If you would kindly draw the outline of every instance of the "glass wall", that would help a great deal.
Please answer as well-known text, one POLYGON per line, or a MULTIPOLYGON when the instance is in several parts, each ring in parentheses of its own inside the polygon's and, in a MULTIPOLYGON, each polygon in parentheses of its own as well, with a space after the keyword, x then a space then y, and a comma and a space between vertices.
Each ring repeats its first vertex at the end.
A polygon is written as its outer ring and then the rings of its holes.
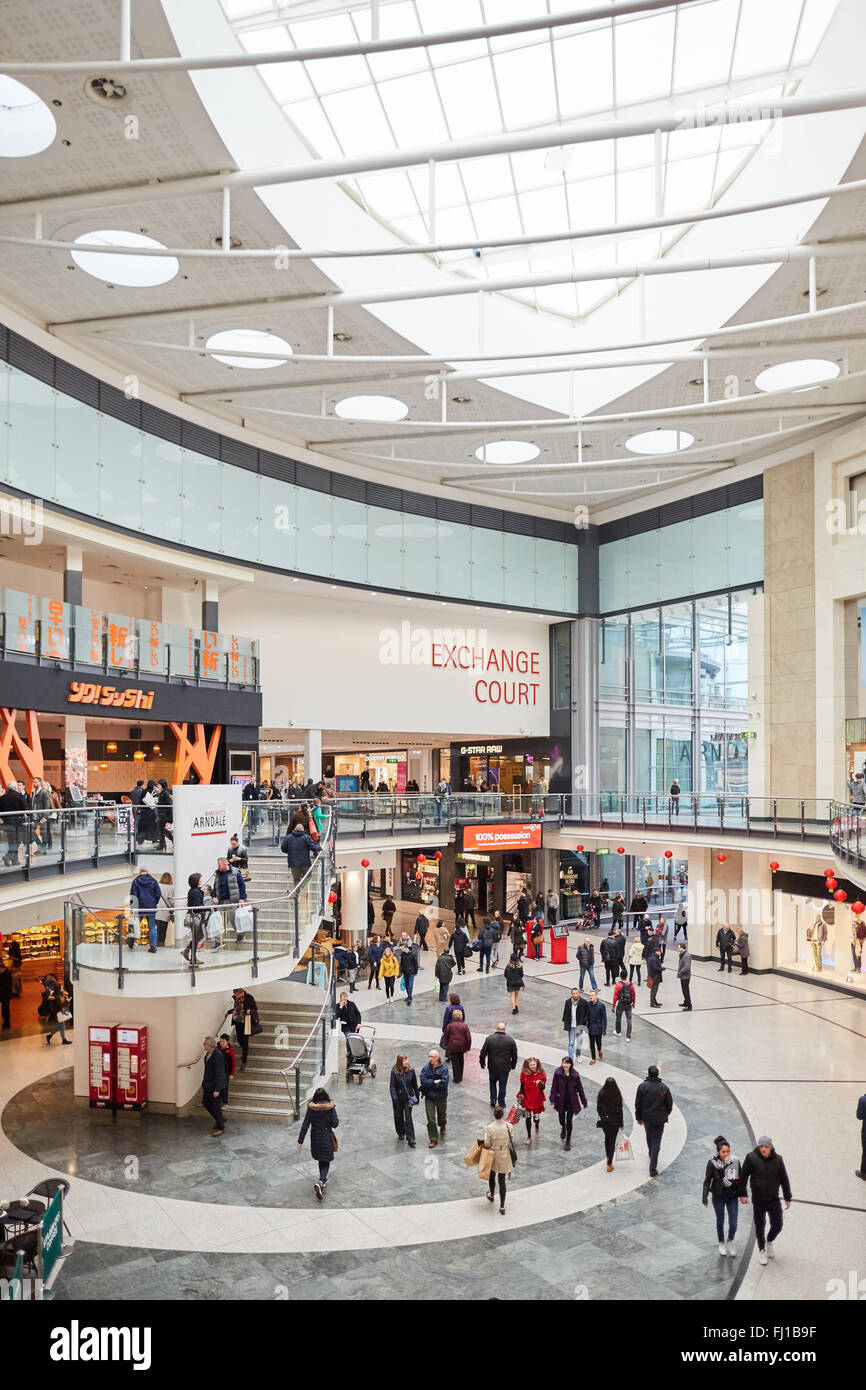
POLYGON ((578 610, 578 549, 575 545, 424 517, 332 496, 243 469, 155 437, 69 397, 5 363, 0 365, 0 482, 107 523, 214 555, 328 579, 569 614, 578 610))
POLYGON ((763 579, 763 501, 756 500, 602 545, 599 551, 600 610, 609 612, 672 600, 685 594, 706 593, 753 584, 763 579))

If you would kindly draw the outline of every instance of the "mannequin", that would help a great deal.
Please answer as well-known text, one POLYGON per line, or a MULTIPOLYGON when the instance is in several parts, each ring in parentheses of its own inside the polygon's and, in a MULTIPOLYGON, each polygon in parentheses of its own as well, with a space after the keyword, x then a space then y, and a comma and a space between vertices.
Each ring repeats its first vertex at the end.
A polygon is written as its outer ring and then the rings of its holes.
POLYGON ((810 945, 813 959, 812 969, 818 973, 822 973, 822 948, 827 939, 827 927, 821 916, 817 916, 811 927, 807 928, 806 938, 810 945))

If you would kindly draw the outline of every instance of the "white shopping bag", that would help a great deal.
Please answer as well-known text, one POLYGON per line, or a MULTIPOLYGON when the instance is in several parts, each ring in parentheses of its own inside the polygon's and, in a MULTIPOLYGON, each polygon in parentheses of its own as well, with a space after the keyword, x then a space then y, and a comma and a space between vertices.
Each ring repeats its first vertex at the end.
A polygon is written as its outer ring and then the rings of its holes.
POLYGON ((630 1161, 634 1161, 634 1153, 630 1138, 623 1129, 619 1134, 616 1155, 617 1162, 630 1161))

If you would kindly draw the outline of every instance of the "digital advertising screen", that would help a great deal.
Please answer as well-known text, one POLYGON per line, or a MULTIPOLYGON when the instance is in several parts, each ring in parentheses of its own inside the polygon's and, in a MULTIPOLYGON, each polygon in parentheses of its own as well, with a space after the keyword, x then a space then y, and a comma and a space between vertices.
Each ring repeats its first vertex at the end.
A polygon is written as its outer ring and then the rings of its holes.
POLYGON ((523 823, 503 823, 489 822, 477 824, 463 824, 459 826, 460 836, 459 846, 461 851, 467 854, 500 850, 509 851, 542 849, 543 823, 534 821, 523 823))

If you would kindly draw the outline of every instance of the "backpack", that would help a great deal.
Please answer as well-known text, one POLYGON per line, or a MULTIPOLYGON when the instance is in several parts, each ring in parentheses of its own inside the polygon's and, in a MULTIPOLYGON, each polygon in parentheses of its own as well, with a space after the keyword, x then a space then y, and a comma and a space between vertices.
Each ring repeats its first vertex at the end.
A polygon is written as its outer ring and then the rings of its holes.
POLYGON ((346 951, 346 964, 347 968, 356 968, 358 965, 358 957, 356 952, 352 951, 346 951))
POLYGON ((627 1009, 632 1008, 636 1001, 636 999, 633 985, 630 982, 624 981, 618 999, 618 1004, 622 1004, 627 1009))

